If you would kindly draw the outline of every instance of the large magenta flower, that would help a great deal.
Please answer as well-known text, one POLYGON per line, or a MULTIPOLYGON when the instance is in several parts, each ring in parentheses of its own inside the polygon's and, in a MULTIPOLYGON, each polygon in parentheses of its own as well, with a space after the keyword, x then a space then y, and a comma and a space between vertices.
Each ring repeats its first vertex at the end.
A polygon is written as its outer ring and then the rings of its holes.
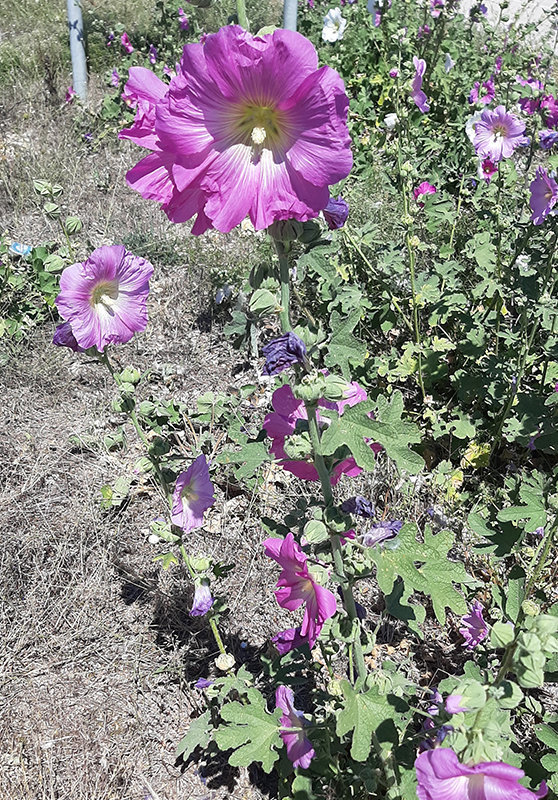
POLYGON ((173 523, 182 529, 186 533, 202 525, 204 512, 214 504, 214 488, 209 476, 209 470, 205 455, 201 454, 194 461, 189 468, 178 476, 174 490, 171 517, 173 523))
POLYGON ((541 225, 545 219, 552 211, 558 200, 558 184, 553 178, 549 176, 546 170, 538 166, 535 179, 530 183, 530 205, 532 212, 531 219, 535 225, 541 225))
POLYGON ((101 246, 95 250, 85 262, 74 264, 64 269, 60 281, 60 292, 55 301, 60 315, 69 323, 77 344, 84 349, 96 346, 101 353, 108 343, 124 343, 130 340, 134 333, 145 329, 147 322, 146 300, 149 290, 149 280, 153 272, 153 267, 149 262, 126 251, 123 246, 101 246))
POLYGON ((307 557, 295 540, 292 533, 288 533, 286 539, 268 538, 263 544, 267 556, 275 560, 283 568, 277 583, 276 597, 278 604, 283 608, 293 611, 306 604, 303 620, 300 629, 300 636, 306 638, 310 647, 313 647, 326 620, 336 614, 337 602, 334 594, 317 583, 308 570, 307 557))
POLYGON ((502 762, 486 762, 471 766, 460 763, 454 751, 448 748, 436 748, 420 754, 415 763, 418 784, 417 793, 419 800, 532 800, 546 796, 547 792, 546 783, 542 782, 538 791, 533 792, 518 783, 526 774, 522 770, 502 762))
MULTIPOLYGON (((293 218, 304 221, 316 217, 329 201, 328 186, 347 176, 353 164, 346 121, 348 102, 340 76, 326 65, 319 69, 315 47, 299 33, 279 29, 270 34, 255 38, 238 26, 228 26, 207 37, 204 44, 192 43, 184 47, 180 70, 167 88, 154 77, 143 83, 143 98, 151 104, 153 122, 147 137, 145 110, 140 109, 142 119, 121 135, 153 151, 127 174, 128 183, 145 197, 157 200, 171 221, 183 222, 197 215, 192 232, 198 234, 212 227, 227 233, 248 215, 256 229, 263 229, 276 220, 293 218)), ((146 75, 131 71, 131 93, 138 94, 137 79, 146 75)))
POLYGON ((429 112, 430 108, 426 95, 422 88, 424 74, 426 69, 426 61, 415 56, 413 58, 413 63, 415 67, 415 75, 412 82, 411 89, 411 96, 415 104, 423 114, 429 112))
POLYGON ((480 119, 475 126, 475 133, 473 142, 478 155, 490 159, 494 162, 498 162, 503 158, 509 158, 516 147, 521 145, 525 129, 525 123, 512 113, 507 111, 501 104, 492 111, 487 109, 483 111, 480 119))
POLYGON ((283 713, 280 719, 281 726, 290 729, 280 733, 287 752, 287 756, 292 763, 294 767, 308 768, 315 753, 312 744, 305 734, 304 729, 307 722, 301 711, 297 710, 294 705, 294 695, 292 689, 285 686, 281 686, 276 689, 276 707, 281 709, 283 713))

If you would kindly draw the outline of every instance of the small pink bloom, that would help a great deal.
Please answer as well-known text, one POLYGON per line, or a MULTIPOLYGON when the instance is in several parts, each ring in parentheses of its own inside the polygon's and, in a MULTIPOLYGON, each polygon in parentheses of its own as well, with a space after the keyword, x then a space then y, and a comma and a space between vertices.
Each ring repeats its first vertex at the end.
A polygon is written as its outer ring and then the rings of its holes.
POLYGON ((479 104, 485 105, 489 104, 495 97, 495 86, 492 78, 482 83, 482 88, 486 90, 485 94, 481 96, 480 93, 481 85, 479 81, 475 82, 468 99, 470 104, 481 103, 479 104))
POLYGON ((201 454, 195 460, 188 469, 180 474, 177 479, 173 496, 171 519, 174 524, 182 528, 185 534, 203 525, 204 512, 215 503, 214 488, 209 476, 209 470, 205 455, 201 454))
POLYGON ((488 157, 483 159, 479 159, 479 163, 478 172, 479 177, 489 183, 492 177, 497 173, 498 169, 497 165, 492 161, 488 157))
POLYGON ((77 94, 73 88, 73 86, 68 86, 65 95, 65 103, 71 103, 76 95, 77 94))
POLYGON ((423 77, 425 72, 426 66, 424 59, 420 59, 415 56, 413 58, 413 63, 415 67, 415 75, 412 82, 412 89, 411 96, 415 104, 423 114, 431 110, 426 95, 422 89, 423 77))
POLYGON ((466 707, 461 706, 462 695, 452 695, 447 696, 445 703, 445 708, 446 712, 452 715, 455 714, 468 711, 466 707))
POLYGON ((281 686, 276 689, 276 707, 283 711, 280 721, 281 726, 292 730, 286 731, 281 731, 280 735, 287 751, 287 756, 292 763, 294 767, 308 768, 315 754, 312 744, 303 731, 307 723, 302 713, 295 708, 293 691, 289 687, 281 686))
POLYGON ((522 770, 502 762, 486 762, 474 765, 467 765, 460 763, 454 751, 448 748, 436 748, 420 754, 415 763, 418 784, 417 793, 419 800, 505 800, 532 800, 546 796, 547 790, 546 783, 542 782, 538 791, 533 792, 518 783, 526 775, 522 770))
POLYGON ((437 192, 437 188, 433 185, 426 181, 422 181, 413 191, 413 195, 419 206, 424 207, 424 203, 420 201, 422 201, 423 197, 429 194, 433 194, 437 192))
POLYGON ((121 44, 124 49, 126 53, 130 54, 135 50, 131 43, 127 33, 125 31, 121 36, 121 44))

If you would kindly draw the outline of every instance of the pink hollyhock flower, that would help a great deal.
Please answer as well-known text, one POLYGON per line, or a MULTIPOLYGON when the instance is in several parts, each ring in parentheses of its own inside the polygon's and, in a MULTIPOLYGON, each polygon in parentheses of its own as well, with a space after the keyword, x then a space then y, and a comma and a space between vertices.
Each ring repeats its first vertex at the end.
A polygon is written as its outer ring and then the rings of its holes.
POLYGON ((275 560, 281 566, 282 571, 277 582, 276 598, 280 607, 293 611, 305 604, 304 616, 300 629, 300 636, 305 637, 311 649, 316 642, 325 621, 334 615, 337 609, 337 602, 334 594, 316 582, 307 567, 307 557, 295 540, 292 533, 288 533, 286 539, 270 538, 264 541, 263 545, 267 556, 275 560))
POLYGON ((486 94, 480 96, 480 91, 481 85, 479 81, 475 82, 468 99, 470 104, 479 103, 485 105, 489 104, 495 98, 495 88, 492 78, 482 83, 482 88, 486 90, 486 94))
POLYGON ((64 269, 60 281, 60 292, 55 301, 60 314, 70 325, 78 345, 86 349, 95 346, 101 353, 107 344, 124 343, 130 340, 135 332, 143 331, 147 323, 146 303, 153 267, 149 262, 126 251, 123 246, 101 246, 95 250, 85 262, 74 264, 64 269))
POLYGON ((418 784, 417 793, 419 800, 475 800, 496 800, 501 798, 507 800, 532 800, 546 796, 548 790, 543 780, 538 791, 533 792, 518 783, 525 775, 524 771, 502 762, 485 762, 471 766, 460 763, 454 751, 448 748, 437 748, 420 754, 416 760, 415 765, 418 784))
MULTIPOLYGON (((270 451, 284 469, 302 480, 318 481, 319 477, 309 453, 307 459, 290 459, 285 449, 286 439, 294 433, 299 420, 307 421, 306 409, 303 401, 295 398, 290 386, 286 384, 274 392, 272 399, 272 405, 274 410, 265 417, 263 425, 267 434, 272 440, 270 451)), ((347 384, 346 397, 337 403, 321 400, 319 405, 337 410, 340 415, 346 405, 353 405, 358 402, 364 391, 357 383, 347 384)), ((342 474, 346 474, 350 477, 354 477, 362 471, 352 456, 334 465, 331 475, 332 486, 338 482, 342 474)), ((322 422, 318 408, 317 415, 318 423, 322 422)))
POLYGON ((130 54, 135 50, 131 43, 128 35, 125 31, 121 36, 121 44, 124 49, 126 53, 130 54))
POLYGON ((189 468, 178 476, 174 490, 171 517, 172 523, 182 528, 185 533, 199 527, 203 524, 204 512, 215 503, 214 488, 209 476, 209 470, 205 455, 201 454, 194 461, 189 468))
POLYGON ((119 85, 120 81, 120 77, 118 72, 115 68, 112 72, 111 77, 111 85, 115 87, 116 89, 119 85))
POLYGON ((551 95, 543 97, 540 101, 540 106, 544 113, 544 119, 545 123, 548 128, 554 128, 558 127, 558 101, 551 95))
MULTIPOLYGON (((348 102, 340 76, 327 66, 319 69, 315 47, 300 34, 284 29, 256 38, 237 26, 227 26, 206 38, 205 44, 185 45, 179 72, 163 90, 154 75, 144 87, 144 97, 152 106, 150 135, 147 134, 145 112, 123 136, 153 151, 127 173, 128 184, 147 198, 158 200, 170 220, 181 223, 196 215, 192 232, 197 235, 212 227, 227 233, 248 215, 257 231, 277 220, 294 219, 303 221, 316 217, 329 201, 329 186, 347 176, 353 163, 346 119, 348 102)), ((138 95, 136 79, 130 91, 138 95)))
POLYGON ((531 219, 535 225, 541 225, 545 219, 551 212, 558 200, 558 185, 556 181, 548 175, 547 171, 541 167, 538 167, 535 178, 530 185, 530 207, 532 211, 531 219))
POLYGON ((303 731, 307 723, 302 713, 295 708, 293 691, 289 687, 281 686, 276 689, 276 708, 280 708, 283 712, 280 721, 280 725, 291 730, 279 732, 287 752, 287 756, 292 763, 294 767, 308 768, 315 754, 312 744, 303 731))
POLYGON ((214 598, 212 597, 209 585, 207 581, 203 580, 196 585, 194 595, 192 607, 188 615, 192 617, 205 615, 210 609, 214 602, 214 598))
POLYGON ((280 655, 283 655, 307 643, 307 639, 300 634, 300 625, 299 627, 287 629, 278 633, 271 638, 272 641, 280 655))
POLYGON ((500 105, 492 111, 487 109, 482 112, 481 118, 475 125, 474 145, 478 155, 489 158, 494 162, 510 157, 515 149, 521 142, 525 129, 525 123, 520 120, 511 112, 507 112, 504 106, 500 105))
POLYGON ((79 345, 73 333, 71 326, 69 322, 63 322, 57 326, 52 341, 54 345, 59 346, 67 347, 75 352, 85 352, 85 349, 79 345))
POLYGON ((534 92, 541 92, 544 88, 543 82, 538 79, 529 78, 525 79, 521 75, 516 75, 516 82, 525 87, 526 86, 530 88, 534 92))
POLYGON ((131 127, 120 131, 119 138, 124 139, 129 139, 147 148, 154 148, 158 140, 154 131, 156 102, 166 95, 168 86, 149 69, 142 67, 130 67, 129 72, 129 77, 121 97, 129 107, 137 109, 135 118, 131 127))
POLYGON ((430 13, 433 18, 437 18, 440 16, 445 5, 445 0, 430 0, 430 13))
POLYGON ((433 194, 437 192, 437 188, 433 185, 426 181, 422 181, 413 191, 413 193, 415 200, 419 206, 424 207, 424 203, 421 202, 423 197, 429 194, 433 194))
POLYGON ((415 56, 413 58, 413 63, 415 67, 415 75, 412 82, 412 91, 411 96, 415 104, 423 114, 431 110, 426 95, 422 89, 423 77, 425 72, 426 66, 424 59, 420 59, 415 56))
POLYGON ((189 21, 182 7, 178 9, 179 24, 181 30, 186 31, 189 29, 189 21))
POLYGON ((68 86, 66 90, 65 97, 65 103, 71 103, 77 94, 73 88, 73 86, 68 86))
POLYGON ((534 115, 540 109, 541 105, 541 99, 532 97, 522 97, 524 98, 519 98, 518 103, 520 107, 524 113, 530 116, 534 115))
POLYGON ((493 176, 493 175, 497 173, 498 169, 497 165, 488 158, 479 159, 478 174, 480 179, 484 179, 488 184, 493 176))
POLYGON ((463 698, 462 695, 456 695, 452 694, 447 697, 445 703, 445 708, 446 712, 452 715, 455 714, 469 711, 466 707, 461 706, 461 702, 463 698))
POLYGON ((468 649, 473 649, 480 644, 480 642, 486 638, 488 634, 488 627, 483 617, 483 607, 479 601, 474 601, 470 611, 467 615, 463 616, 461 620, 463 627, 459 629, 465 640, 464 646, 468 649))

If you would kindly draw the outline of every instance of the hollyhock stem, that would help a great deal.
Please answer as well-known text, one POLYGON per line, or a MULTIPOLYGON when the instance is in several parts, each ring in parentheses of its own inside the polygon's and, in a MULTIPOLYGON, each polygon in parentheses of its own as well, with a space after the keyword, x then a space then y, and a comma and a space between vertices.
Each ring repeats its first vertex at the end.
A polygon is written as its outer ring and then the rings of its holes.
POLYGON ((281 324, 282 333, 286 333, 292 330, 290 319, 290 282, 289 269, 288 252, 287 247, 283 241, 277 239, 273 239, 275 248, 279 259, 279 267, 281 294, 281 310, 279 316, 281 324))
MULTIPOLYGON (((330 541, 336 574, 342 579, 341 586, 345 610, 355 626, 354 649, 354 654, 358 678, 364 678, 367 673, 360 637, 360 625, 351 586, 345 575, 341 543, 339 535, 330 535, 330 541)), ((316 412, 316 405, 305 401, 310 436, 314 457, 314 463, 319 476, 326 506, 331 506, 333 502, 333 495, 330 476, 321 451, 320 435, 316 412)))
POLYGON ((249 31, 249 26, 247 17, 246 13, 246 9, 245 0, 236 0, 238 24, 247 31, 249 31))

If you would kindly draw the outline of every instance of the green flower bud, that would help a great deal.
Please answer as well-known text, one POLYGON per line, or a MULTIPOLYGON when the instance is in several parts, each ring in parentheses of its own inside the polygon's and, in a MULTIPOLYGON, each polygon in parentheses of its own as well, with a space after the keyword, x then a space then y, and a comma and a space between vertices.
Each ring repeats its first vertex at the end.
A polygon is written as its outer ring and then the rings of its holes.
POLYGON ((324 375, 318 371, 304 375, 300 382, 293 387, 293 393, 295 397, 309 403, 317 403, 324 395, 326 387, 326 380, 324 375))
POLYGON ((541 610, 539 605, 533 601, 528 599, 522 602, 522 609, 525 615, 530 617, 534 617, 540 614, 540 610, 541 610))

